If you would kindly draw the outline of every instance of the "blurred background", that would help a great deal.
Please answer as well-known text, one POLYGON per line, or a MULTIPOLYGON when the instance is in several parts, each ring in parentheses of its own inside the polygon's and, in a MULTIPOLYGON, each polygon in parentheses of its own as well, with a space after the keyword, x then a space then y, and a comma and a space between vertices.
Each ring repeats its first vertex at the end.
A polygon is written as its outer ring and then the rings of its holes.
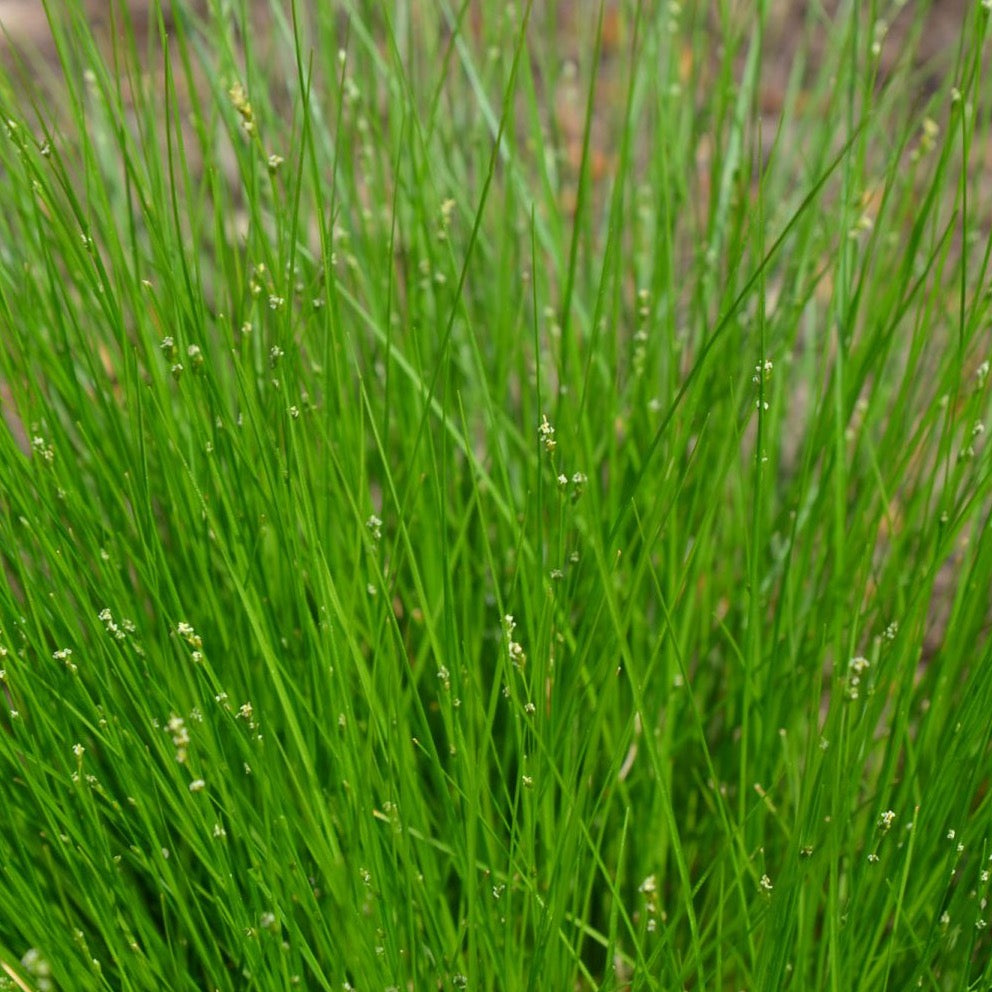
MULTIPOLYGON (((963 22, 977 0, 936 0, 930 4, 906 0, 877 4, 878 12, 890 22, 882 65, 893 62, 906 39, 907 26, 921 7, 927 7, 925 28, 919 40, 917 56, 921 63, 953 56, 963 22)), ((868 10, 869 4, 830 0, 771 0, 768 64, 785 81, 797 47, 809 22, 836 16, 840 8, 868 10)), ((6 51, 11 45, 51 53, 51 39, 43 0, 0 0, 0 25, 4 31, 0 44, 6 51)), ((584 33, 599 11, 599 0, 534 0, 532 18, 559 30, 563 46, 584 33)), ((626 22, 636 5, 628 0, 605 0, 605 49, 622 44, 626 22)), ((389 6, 399 21, 407 8, 414 17, 418 10, 437 9, 439 0, 390 0, 389 6)), ((128 5, 138 29, 146 28, 156 0, 129 0, 128 5)), ((113 0, 83 0, 95 23, 107 20, 113 0)), ((744 16, 756 9, 758 3, 737 1, 728 5, 744 16)), ((49 6, 54 15, 68 0, 52 0, 49 6)), ((490 0, 474 0, 480 18, 490 0)), ((335 0, 301 0, 299 7, 303 7, 335 0)), ((343 13, 357 5, 341 0, 337 1, 343 13)), ((714 16, 721 5, 701 3, 697 9, 711 8, 714 16)), ((272 0, 254 0, 260 11, 272 0)), ((206 6, 206 0, 192 0, 193 6, 206 6)), ((661 0, 646 0, 645 9, 661 0)), ((377 4, 359 3, 360 9, 377 4)), ((168 10, 170 0, 164 0, 163 9, 168 10)), ((693 6, 683 2, 682 8, 693 6)))

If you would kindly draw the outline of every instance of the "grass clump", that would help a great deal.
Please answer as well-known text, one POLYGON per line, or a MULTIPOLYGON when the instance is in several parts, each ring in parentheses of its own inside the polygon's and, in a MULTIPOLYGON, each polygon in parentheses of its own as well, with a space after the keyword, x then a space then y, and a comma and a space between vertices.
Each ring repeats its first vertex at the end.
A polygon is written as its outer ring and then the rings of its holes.
POLYGON ((989 546, 989 200, 988 4, 975 3, 939 77, 913 59, 927 7, 903 19, 897 57, 883 30, 900 5, 843 3, 833 19, 811 13, 773 119, 767 113, 773 15, 629 2, 562 25, 552 5, 174 3, 140 31, 116 3, 101 28, 72 0, 52 18, 54 52, 44 87, 26 85, 27 64, 11 61, 0 84, 0 375, 5 423, 0 433, 0 665, 5 703, 0 714, 0 987, 37 990, 434 989, 983 989, 992 981, 989 546))

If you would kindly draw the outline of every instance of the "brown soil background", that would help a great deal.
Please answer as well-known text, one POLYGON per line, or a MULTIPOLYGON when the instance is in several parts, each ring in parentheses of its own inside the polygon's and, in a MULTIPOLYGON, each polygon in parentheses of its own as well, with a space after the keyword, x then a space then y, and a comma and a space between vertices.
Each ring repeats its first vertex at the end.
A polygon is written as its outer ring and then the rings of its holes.
MULTIPOLYGON (((973 24, 978 0, 895 0, 877 5, 888 18, 879 61, 879 81, 884 82, 898 62, 905 64, 907 48, 912 48, 913 100, 923 102, 939 86, 954 63, 962 35, 973 24), (923 28, 917 41, 912 27, 923 10, 923 28)), ((830 23, 848 4, 847 0, 770 0, 770 11, 764 43, 760 95, 761 126, 770 140, 785 101, 788 83, 798 51, 802 50, 808 76, 813 76, 824 55, 830 23)), ((593 179, 610 172, 617 122, 611 109, 622 104, 633 4, 627 0, 603 0, 602 56, 597 79, 591 150, 593 179)), ((532 0, 530 30, 538 45, 552 42, 561 61, 579 62, 592 45, 602 0, 532 0)), ((42 0, 0 0, 0 61, 10 62, 14 50, 30 58, 39 53, 52 67, 55 53, 42 0)), ((587 97, 581 86, 561 88, 551 99, 552 114, 569 164, 579 165, 587 97)), ((155 31, 158 2, 167 13, 174 0, 83 0, 98 38, 108 39, 111 9, 126 2, 140 43, 148 29, 155 31)), ((713 62, 720 59, 719 5, 682 0, 683 13, 713 24, 713 62)), ((983 197, 992 201, 992 136, 988 136, 974 151, 973 168, 978 173, 983 197)), ((757 0, 730 0, 730 18, 744 30, 750 24, 757 0)), ((436 25, 435 0, 409 0, 403 5, 416 24, 418 10, 431 14, 424 21, 436 25)), ((270 0, 252 0, 260 39, 264 38, 270 0)), ((473 0, 467 21, 469 30, 488 14, 489 0, 473 0)), ((334 0, 296 0, 304 11, 322 3, 346 9, 334 0)), ((864 31, 870 31, 866 3, 861 4, 864 31)), ((985 62, 985 75, 992 73, 992 44, 985 62)), ((644 0, 649 11, 669 0, 644 0)), ((50 7, 56 15, 63 0, 52 0, 50 7)), ((202 9, 207 0, 185 0, 202 9)), ((288 10, 291 0, 281 0, 288 10)))
MULTIPOLYGON (((773 104, 784 88, 811 4, 806 0, 772 0, 765 70, 768 103, 773 104)), ((934 71, 939 73, 942 61, 953 55, 963 27, 972 13, 977 0, 937 0, 929 6, 919 50, 919 62, 934 64, 934 71)), ((42 0, 0 0, 0 24, 4 37, 0 38, 0 53, 13 46, 27 50, 51 51, 50 34, 42 0)), ((599 10, 599 0, 535 0, 533 11, 544 22, 557 22, 562 46, 566 49, 587 33, 599 10)), ((893 61, 919 3, 908 0, 890 27, 882 57, 883 70, 893 61)), ((604 46, 608 54, 611 44, 617 44, 622 33, 623 9, 626 5, 614 0, 606 0, 604 46)), ((153 5, 152 0, 131 0, 129 5, 137 30, 143 30, 153 5)), ((96 23, 105 19, 112 0, 86 0, 86 6, 96 23)), ((831 16, 841 6, 841 0, 824 0, 821 8, 831 16)), ((739 1, 735 6, 746 16, 748 3, 739 1)), ((51 9, 58 10, 58 0, 51 9)), ((816 58, 815 42, 812 54, 816 58)))
MULTIPOLYGON (((883 83, 909 46, 913 45, 914 99, 925 99, 946 76, 955 59, 962 34, 973 21, 978 0, 899 0, 878 6, 889 16, 879 61, 879 78, 883 83), (925 7, 923 29, 917 42, 913 37, 914 22, 925 7)), ((771 134, 782 107, 798 50, 803 49, 809 75, 813 75, 825 51, 829 23, 846 4, 845 0, 771 0, 761 71, 760 110, 771 134)), ((596 87, 596 107, 593 124, 592 171, 608 172, 615 123, 609 109, 621 104, 633 4, 625 0, 603 0, 602 57, 596 87)), ((592 43, 602 0, 532 0, 530 31, 545 45, 551 38, 562 61, 579 61, 592 43)), ((54 65, 55 52, 42 0, 0 0, 0 60, 9 61, 14 50, 30 58, 37 54, 54 65)), ((148 30, 155 30, 158 2, 167 13, 174 0, 83 0, 98 38, 108 36, 111 8, 126 2, 140 42, 148 30)), ((579 86, 574 93, 558 92, 553 96, 553 114, 569 159, 579 156, 585 111, 585 94, 579 86)), ((720 56, 717 4, 681 3, 683 12, 712 21, 714 65, 720 56)), ((730 0, 730 17, 740 26, 747 27, 757 6, 755 0, 730 0)), ((437 14, 433 0, 408 0, 407 7, 415 25, 418 9, 437 14)), ((468 19, 469 28, 484 16, 489 0, 473 0, 468 19)), ((253 0, 263 38, 270 0, 253 0)), ((335 5, 335 0, 296 0, 302 9, 318 4, 335 5)), ((985 142, 988 161, 992 163, 992 142, 985 142)), ((645 0, 649 9, 668 0, 645 0)), ((207 0, 185 0, 202 9, 207 0)), ((51 0, 55 17, 62 0, 51 0)), ((992 58, 987 58, 986 75, 992 70, 992 58)), ((985 188, 992 198, 992 176, 985 188)), ((291 0, 281 0, 288 10, 291 0)), ((436 16, 424 20, 436 24, 436 16)))

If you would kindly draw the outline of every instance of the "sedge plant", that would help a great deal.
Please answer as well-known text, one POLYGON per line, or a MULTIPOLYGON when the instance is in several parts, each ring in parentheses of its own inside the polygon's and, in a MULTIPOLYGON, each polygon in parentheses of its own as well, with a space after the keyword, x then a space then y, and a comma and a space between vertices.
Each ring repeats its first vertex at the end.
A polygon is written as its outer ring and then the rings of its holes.
POLYGON ((0 988, 34 992, 308 990, 971 990, 992 984, 992 644, 990 640, 992 457, 985 435, 991 387, 989 3, 973 2, 942 61, 920 64, 929 6, 846 0, 831 15, 811 4, 773 106, 767 88, 781 57, 768 4, 601 4, 214 0, 153 5, 142 24, 118 2, 95 24, 81 0, 44 0, 52 41, 46 53, 7 50, 0 86, 0 705, 0 988))

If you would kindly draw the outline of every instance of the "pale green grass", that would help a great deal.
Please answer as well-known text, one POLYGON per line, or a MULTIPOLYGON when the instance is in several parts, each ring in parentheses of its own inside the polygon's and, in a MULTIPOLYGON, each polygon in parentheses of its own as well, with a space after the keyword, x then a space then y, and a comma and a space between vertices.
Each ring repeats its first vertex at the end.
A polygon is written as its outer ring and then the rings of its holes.
POLYGON ((826 48, 789 87, 781 119, 760 125, 762 10, 732 20, 714 5, 626 4, 618 43, 591 6, 566 38, 548 5, 318 3, 250 27, 245 3, 214 3, 201 21, 180 4, 162 56, 159 33, 137 40, 119 10, 113 47, 95 41, 77 7, 52 1, 60 64, 43 95, 14 67, 0 84, 0 377, 6 426, 0 429, 0 649, 5 691, 0 724, 0 988, 88 990, 781 990, 979 990, 992 986, 991 540, 989 211, 978 166, 989 147, 988 6, 975 3, 935 92, 922 90, 908 43, 892 75, 877 83, 871 24, 895 11, 861 2, 808 24, 826 48), (572 100, 577 130, 551 109, 572 100))

